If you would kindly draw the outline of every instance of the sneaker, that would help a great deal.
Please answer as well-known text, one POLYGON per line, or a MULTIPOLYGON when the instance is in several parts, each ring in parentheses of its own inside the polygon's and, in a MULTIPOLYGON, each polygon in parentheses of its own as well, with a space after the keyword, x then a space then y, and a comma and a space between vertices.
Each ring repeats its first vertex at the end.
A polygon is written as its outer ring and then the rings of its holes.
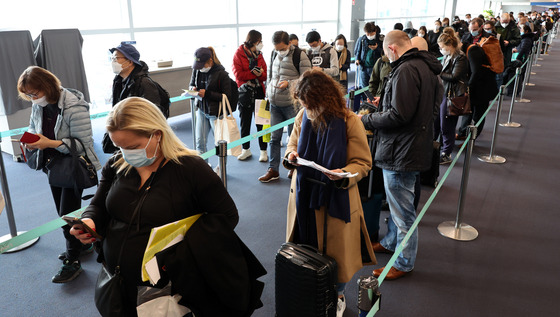
POLYGON ((277 171, 275 171, 271 168, 269 168, 266 174, 258 178, 259 181, 265 183, 267 183, 271 181, 279 179, 279 172, 277 171))
POLYGON ((242 149, 242 153, 237 157, 238 160, 243 161, 251 157, 252 155, 250 149, 242 149))
POLYGON ((259 162, 268 162, 268 158, 267 151, 265 150, 261 150, 260 153, 259 162))
POLYGON ((52 278, 52 283, 65 283, 69 282, 73 280, 82 272, 82 268, 78 260, 71 262, 67 259, 65 259, 61 268, 57 274, 52 278))
MULTIPOLYGON (((82 256, 90 253, 93 252, 94 248, 92 243, 88 244, 86 244, 82 245, 79 256, 81 257, 82 256)), ((59 254, 58 259, 63 261, 68 258, 67 253, 66 251, 59 254)))
POLYGON ((440 165, 447 164, 451 163, 452 159, 451 160, 451 155, 447 155, 443 153, 442 153, 440 157, 440 165))
POLYGON ((336 317, 343 317, 344 312, 346 308, 345 298, 343 294, 342 298, 338 298, 337 309, 336 317))

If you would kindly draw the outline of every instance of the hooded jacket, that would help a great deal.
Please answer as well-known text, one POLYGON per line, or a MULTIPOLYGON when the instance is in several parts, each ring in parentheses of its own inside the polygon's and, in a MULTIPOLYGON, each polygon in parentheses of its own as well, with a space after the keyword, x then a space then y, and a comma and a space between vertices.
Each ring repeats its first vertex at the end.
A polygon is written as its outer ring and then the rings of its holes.
POLYGON ((395 62, 391 63, 392 70, 389 74, 381 100, 382 111, 369 114, 362 117, 365 128, 370 130, 377 129, 376 137, 377 147, 375 155, 375 165, 383 169, 402 172, 423 171, 430 168, 432 158, 434 117, 438 114, 438 110, 443 96, 443 90, 437 76, 441 73, 442 65, 431 53, 413 48, 406 52, 395 62))
POLYGON ((218 114, 220 102, 222 101, 222 94, 224 94, 230 99, 232 93, 229 75, 227 73, 222 65, 214 64, 210 70, 206 73, 204 73, 199 70, 194 70, 191 79, 189 86, 199 89, 205 89, 205 95, 203 99, 194 98, 195 106, 200 109, 205 113, 211 116, 217 116, 218 114))
MULTIPOLYGON (((54 149, 63 154, 70 154, 69 149, 71 143, 69 137, 80 139, 86 148, 84 149, 80 143, 76 142, 77 152, 81 155, 87 154, 88 157, 97 170, 101 169, 101 165, 97 156, 94 151, 91 122, 89 111, 89 104, 85 101, 84 96, 81 92, 74 89, 70 89, 62 88, 61 94, 58 103, 58 107, 61 111, 57 117, 54 129, 55 139, 63 142, 63 144, 54 149)), ((42 134, 43 114, 43 107, 33 103, 32 107, 28 132, 35 134, 42 134)), ((36 159, 40 159, 39 154, 36 159)), ((39 161, 36 166, 40 166, 39 161)))
POLYGON ((307 52, 308 57, 311 62, 311 66, 313 67, 317 66, 322 68, 324 72, 332 77, 336 77, 339 75, 338 58, 336 51, 330 44, 323 42, 323 47, 316 53, 310 48, 307 52))
POLYGON ((144 98, 157 105, 160 105, 161 100, 157 86, 150 80, 143 77, 148 77, 149 69, 148 65, 144 62, 140 61, 141 65, 136 64, 134 69, 127 78, 123 79, 120 75, 116 75, 113 81, 113 107, 120 101, 132 96, 144 98))

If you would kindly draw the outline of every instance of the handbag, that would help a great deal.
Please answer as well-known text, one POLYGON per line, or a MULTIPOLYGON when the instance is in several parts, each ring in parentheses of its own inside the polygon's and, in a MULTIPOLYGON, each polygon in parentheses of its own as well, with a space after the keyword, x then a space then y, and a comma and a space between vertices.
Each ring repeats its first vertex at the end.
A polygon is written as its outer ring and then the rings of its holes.
POLYGON ((48 176, 49 184, 53 186, 65 188, 85 189, 98 185, 98 180, 96 168, 88 157, 86 149, 83 143, 80 139, 70 138, 70 155, 64 155, 56 156, 47 162, 46 167, 48 176), (81 144, 85 154, 84 157, 78 154, 76 146, 76 139, 81 144))
POLYGON ((451 88, 448 93, 447 102, 447 116, 460 116, 472 114, 472 111, 470 101, 469 90, 467 87, 467 92, 460 96, 456 97, 457 96, 451 97, 451 88))
MULTIPOLYGON (((217 118, 214 123, 215 123, 215 134, 216 146, 219 140, 224 140, 228 143, 235 141, 240 139, 240 132, 236 120, 233 116, 229 102, 228 97, 224 94, 222 94, 222 102, 220 103, 220 107, 217 118), (223 117, 221 115, 223 111, 223 117)), ((239 156, 241 153, 241 144, 231 149, 228 149, 228 155, 239 156)))
MULTIPOLYGON (((126 240, 130 232, 132 220, 128 227, 121 246, 117 260, 114 275, 109 271, 104 262, 98 276, 95 287, 95 294, 94 296, 95 304, 100 314, 104 317, 113 317, 126 316, 130 314, 127 309, 123 304, 125 296, 124 284, 124 280, 120 273, 120 263, 126 240)), ((140 199, 135 209, 131 218, 132 219, 136 218, 142 206, 157 172, 165 162, 164 158, 156 171, 149 180, 149 182, 140 199)))

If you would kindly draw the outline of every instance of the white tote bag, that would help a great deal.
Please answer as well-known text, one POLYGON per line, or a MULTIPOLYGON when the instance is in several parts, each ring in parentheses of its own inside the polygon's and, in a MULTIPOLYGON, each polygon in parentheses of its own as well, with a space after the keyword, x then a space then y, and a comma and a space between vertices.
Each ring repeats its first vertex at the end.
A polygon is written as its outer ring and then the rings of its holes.
MULTIPOLYGON (((226 95, 222 93, 222 102, 220 103, 220 107, 218 115, 218 119, 215 120, 215 134, 216 146, 219 140, 225 140, 228 144, 232 142, 240 139, 240 132, 236 121, 233 116, 230 104, 228 99, 226 95), (221 114, 224 116, 220 119, 221 114)), ((239 156, 242 151, 241 145, 239 145, 227 151, 228 155, 239 156)))

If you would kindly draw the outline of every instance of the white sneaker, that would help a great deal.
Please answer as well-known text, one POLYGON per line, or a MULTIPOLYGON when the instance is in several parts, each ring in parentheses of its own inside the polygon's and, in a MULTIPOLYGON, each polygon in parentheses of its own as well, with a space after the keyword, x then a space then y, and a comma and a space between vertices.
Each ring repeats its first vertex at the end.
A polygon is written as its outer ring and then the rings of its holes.
POLYGON ((337 309, 336 317, 343 317, 344 312, 346 308, 346 306, 345 299, 344 294, 342 298, 338 298, 337 309))
POLYGON ((242 161, 247 159, 252 156, 250 149, 242 149, 242 153, 237 157, 237 159, 242 161))
POLYGON ((268 161, 268 157, 267 152, 266 150, 261 150, 260 153, 259 162, 266 162, 268 161))

